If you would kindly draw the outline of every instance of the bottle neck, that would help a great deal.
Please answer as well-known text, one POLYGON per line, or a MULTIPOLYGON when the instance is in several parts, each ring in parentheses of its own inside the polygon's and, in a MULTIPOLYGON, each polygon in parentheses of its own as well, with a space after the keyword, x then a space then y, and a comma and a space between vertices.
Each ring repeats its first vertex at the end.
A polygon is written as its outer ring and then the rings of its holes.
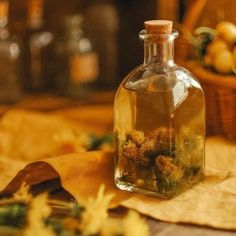
POLYGON ((173 66, 175 65, 174 60, 174 39, 178 37, 178 32, 174 30, 170 33, 166 34, 153 33, 153 34, 148 33, 147 30, 142 30, 139 35, 140 39, 144 41, 144 65, 156 63, 154 64, 164 64, 169 66, 173 66))
POLYGON ((172 38, 171 40, 159 41, 145 40, 144 43, 144 64, 154 64, 152 63, 163 64, 174 65, 174 41, 172 38))

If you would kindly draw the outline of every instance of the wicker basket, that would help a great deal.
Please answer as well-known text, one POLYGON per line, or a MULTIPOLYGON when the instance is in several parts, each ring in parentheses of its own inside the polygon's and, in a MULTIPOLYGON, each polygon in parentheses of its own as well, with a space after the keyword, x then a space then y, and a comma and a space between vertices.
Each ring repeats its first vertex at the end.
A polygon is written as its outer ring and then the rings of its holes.
POLYGON ((211 72, 207 70, 202 67, 196 62, 190 61, 180 62, 183 66, 189 70, 197 77, 201 84, 203 88, 205 94, 206 104, 206 117, 207 131, 207 135, 224 135, 232 139, 236 139, 236 76, 225 76, 211 72))
MULTIPOLYGON (((193 73, 197 77, 200 82, 205 94, 206 106, 206 113, 207 135, 224 135, 232 139, 236 139, 236 76, 226 76, 212 72, 203 68, 202 66, 195 61, 189 61, 189 58, 192 47, 184 37, 180 35, 180 38, 176 45, 176 59, 179 64, 182 65, 193 73)), ((197 23, 204 8, 208 0, 194 0, 191 4, 184 17, 182 25, 186 28, 192 33, 197 26, 197 23)))

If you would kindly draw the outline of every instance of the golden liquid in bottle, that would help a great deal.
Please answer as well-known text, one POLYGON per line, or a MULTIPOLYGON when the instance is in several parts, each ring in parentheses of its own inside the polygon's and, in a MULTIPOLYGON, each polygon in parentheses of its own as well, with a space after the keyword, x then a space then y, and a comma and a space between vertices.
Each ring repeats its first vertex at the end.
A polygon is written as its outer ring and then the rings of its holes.
POLYGON ((120 189, 139 192, 166 198, 173 196, 197 182, 203 177, 204 163, 205 114, 205 108, 204 99, 201 88, 197 83, 186 86, 179 82, 172 86, 158 89, 149 85, 146 90, 130 89, 124 82, 121 86, 117 94, 114 105, 115 122, 114 129, 116 140, 116 161, 115 180, 116 184, 120 189))

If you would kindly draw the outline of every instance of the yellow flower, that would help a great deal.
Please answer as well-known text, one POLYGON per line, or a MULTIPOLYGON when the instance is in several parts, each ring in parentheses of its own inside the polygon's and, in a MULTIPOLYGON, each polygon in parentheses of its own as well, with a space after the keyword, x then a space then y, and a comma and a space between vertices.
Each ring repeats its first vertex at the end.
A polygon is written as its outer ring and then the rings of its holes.
POLYGON ((200 166, 203 160, 204 141, 203 137, 195 133, 188 128, 182 128, 178 136, 176 147, 176 154, 178 161, 184 166, 189 167, 200 166))
POLYGON ((64 147, 66 153, 67 149, 68 151, 69 152, 84 152, 88 150, 91 146, 91 140, 89 134, 85 133, 79 133, 74 130, 65 129, 54 135, 54 139, 60 146, 64 147))
POLYGON ((25 183, 23 183, 17 191, 17 192, 14 193, 13 198, 13 199, 18 201, 19 199, 19 201, 30 202, 32 200, 32 196, 29 192, 29 190, 30 186, 25 183))
POLYGON ((82 212, 81 221, 81 230, 83 233, 83 235, 93 235, 99 233, 101 229, 104 225, 108 219, 108 215, 107 211, 109 207, 110 202, 113 197, 113 195, 112 194, 106 195, 104 195, 104 191, 105 189, 104 185, 102 185, 99 190, 96 199, 90 198, 86 201, 84 201, 82 205, 85 207, 85 211, 82 212))
POLYGON ((156 142, 152 139, 148 140, 147 140, 141 145, 140 149, 141 153, 142 153, 147 156, 154 155, 157 151, 157 149, 156 142))
POLYGON ((123 221, 124 229, 124 235, 127 236, 148 236, 150 235, 149 228, 147 224, 144 220, 137 212, 133 211, 129 211, 128 215, 126 217, 123 221))
POLYGON ((28 224, 26 228, 23 232, 23 236, 56 236, 52 229, 48 226, 45 226, 44 219, 48 217, 49 216, 51 212, 51 208, 48 206, 47 201, 48 199, 46 194, 42 194, 38 196, 31 202, 30 207, 28 214, 27 221, 28 224))
POLYGON ((143 132, 141 131, 136 130, 132 130, 128 135, 127 133, 127 139, 132 141, 132 142, 136 144, 137 147, 140 147, 145 140, 145 137, 143 132))
POLYGON ((101 229, 100 234, 102 236, 110 236, 119 235, 123 235, 123 224, 122 226, 123 220, 119 218, 108 218, 107 220, 101 229))
POLYGON ((122 155, 126 158, 132 159, 134 160, 136 159, 138 154, 138 150, 135 144, 129 140, 129 141, 124 144, 122 148, 122 155))
POLYGON ((183 177, 184 172, 183 171, 181 167, 176 166, 173 162, 173 158, 172 158, 168 156, 158 156, 155 160, 155 164, 157 168, 157 169, 163 176, 164 177, 169 177, 172 181, 176 181, 183 177))

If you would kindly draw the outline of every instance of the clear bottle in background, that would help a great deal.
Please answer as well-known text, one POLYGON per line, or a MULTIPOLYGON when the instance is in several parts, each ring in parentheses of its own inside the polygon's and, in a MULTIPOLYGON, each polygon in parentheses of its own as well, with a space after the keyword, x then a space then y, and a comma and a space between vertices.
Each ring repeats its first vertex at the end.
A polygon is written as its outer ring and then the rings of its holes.
POLYGON ((99 66, 100 70, 98 82, 99 87, 105 88, 109 88, 114 87, 117 82, 118 73, 117 69, 118 65, 118 39, 119 19, 118 12, 116 7, 111 1, 105 0, 94 0, 90 1, 85 9, 86 30, 91 41, 95 49, 98 54, 99 60, 99 66))
POLYGON ((21 96, 21 82, 20 61, 20 47, 19 43, 10 33, 8 27, 8 21, 9 1, 5 0, 1 0, 0 3, 0 103, 11 103, 15 102, 19 100, 21 96))
POLYGON ((56 44, 57 70, 57 74, 55 79, 55 83, 58 89, 59 93, 63 94, 68 95, 74 98, 86 97, 93 88, 98 76, 99 67, 97 54, 93 51, 91 41, 85 36, 82 28, 83 16, 78 14, 65 17, 63 23, 63 37, 60 38, 56 44))
POLYGON ((204 152, 205 130, 205 104, 203 92, 199 83, 190 72, 175 64, 173 58, 174 39, 179 35, 176 31, 172 31, 172 21, 147 21, 145 24, 146 29, 140 33, 140 37, 144 42, 144 63, 128 74, 118 89, 114 103, 114 130, 116 147, 115 158, 115 182, 118 188, 129 191, 134 191, 159 197, 168 198, 173 196, 190 187, 194 184, 201 180, 204 174, 204 152))
POLYGON ((24 49, 24 54, 25 64, 24 62, 25 70, 25 78, 26 76, 25 86, 27 89, 36 91, 36 90, 40 91, 48 89, 52 84, 51 78, 52 76, 52 60, 51 60, 53 49, 52 43, 54 38, 52 33, 47 31, 44 24, 44 0, 28 0, 27 22, 28 26, 25 36, 24 40, 25 44, 24 49))

